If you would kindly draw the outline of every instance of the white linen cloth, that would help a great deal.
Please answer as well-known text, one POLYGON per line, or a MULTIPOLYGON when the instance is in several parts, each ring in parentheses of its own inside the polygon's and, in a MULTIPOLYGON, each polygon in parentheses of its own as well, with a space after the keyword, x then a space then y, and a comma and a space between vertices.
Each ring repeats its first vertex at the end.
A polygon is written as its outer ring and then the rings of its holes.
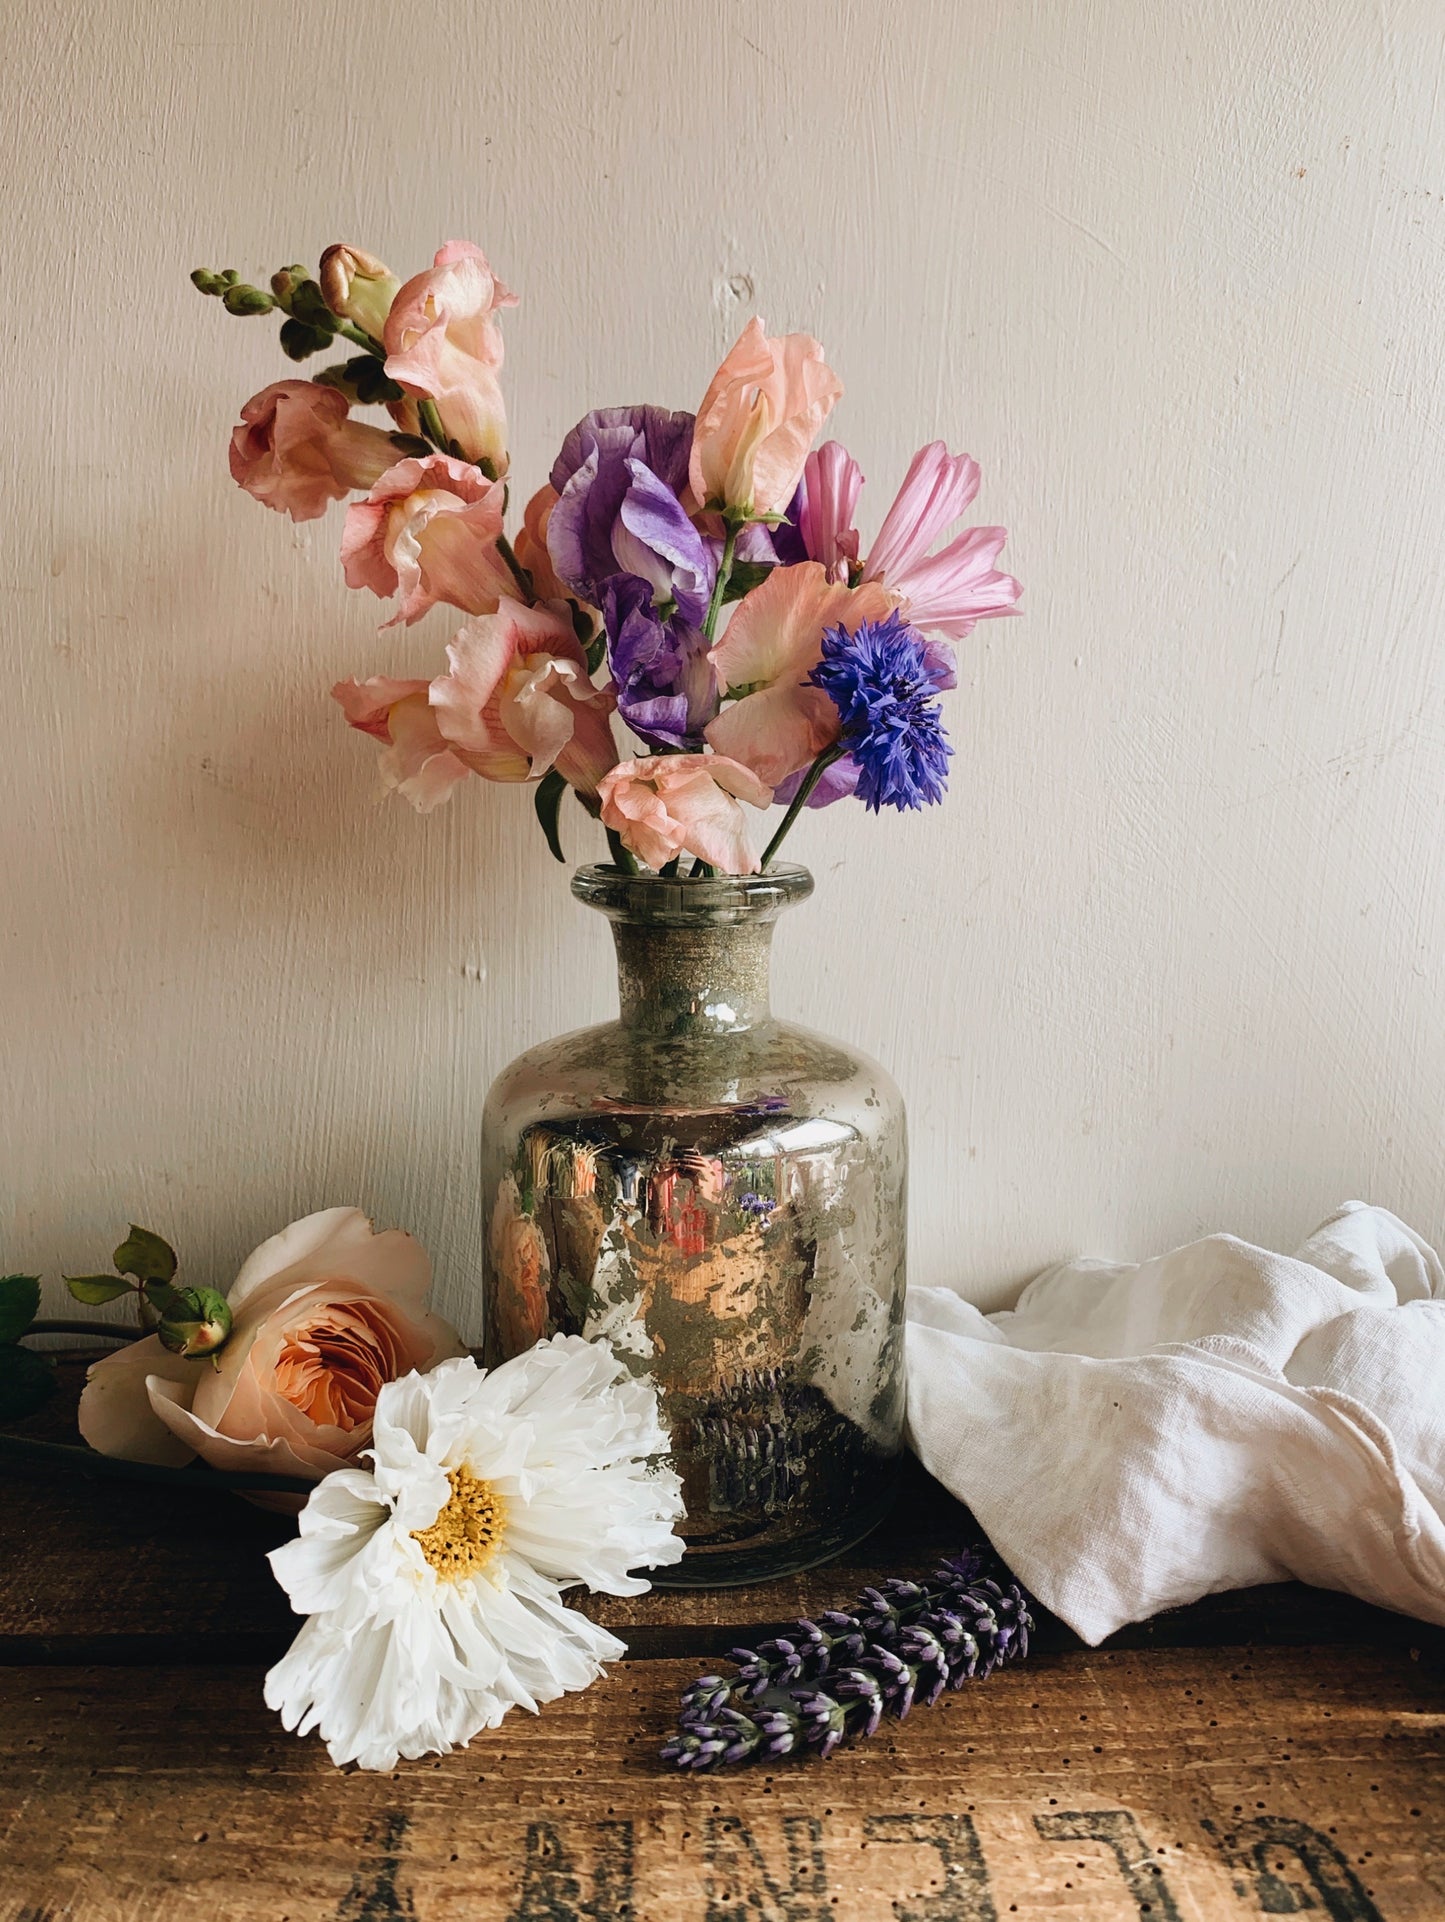
POLYGON ((907 1340, 910 1441, 926 1468, 968 1506, 1019 1580, 1091 1645, 1125 1624, 1216 1591, 1293 1578, 1445 1624, 1445 1276, 1435 1252, 1388 1211, 1351 1201, 1327 1220, 1292 1258, 1217 1234, 1135 1267, 1080 1259, 1038 1275, 1011 1311, 986 1315, 943 1287, 909 1291, 907 1340))

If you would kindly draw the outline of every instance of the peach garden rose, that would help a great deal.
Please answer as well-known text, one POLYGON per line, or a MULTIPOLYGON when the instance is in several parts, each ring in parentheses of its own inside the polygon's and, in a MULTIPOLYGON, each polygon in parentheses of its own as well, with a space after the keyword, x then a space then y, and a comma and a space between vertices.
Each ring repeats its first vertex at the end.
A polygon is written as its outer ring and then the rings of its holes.
POLYGON ((198 1456, 218 1468, 318 1479, 351 1462, 370 1444, 376 1398, 383 1384, 467 1351, 452 1327, 427 1310, 431 1268, 421 1243, 399 1230, 376 1232, 356 1208, 332 1208, 297 1221, 262 1244, 246 1261, 228 1295, 233 1330, 213 1364, 169 1354, 155 1335, 134 1343, 91 1367, 78 1411, 82 1435, 101 1454, 178 1467, 198 1456))

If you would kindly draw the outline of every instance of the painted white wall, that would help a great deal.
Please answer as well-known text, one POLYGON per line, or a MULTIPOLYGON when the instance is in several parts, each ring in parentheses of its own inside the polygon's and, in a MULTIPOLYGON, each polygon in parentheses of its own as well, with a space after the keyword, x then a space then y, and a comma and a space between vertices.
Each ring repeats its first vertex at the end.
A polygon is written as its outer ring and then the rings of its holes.
POLYGON ((284 371, 268 321, 232 321, 185 284, 195 263, 263 272, 353 239, 413 272, 445 237, 478 239, 524 303, 506 322, 515 472, 524 498, 576 416, 610 401, 692 405, 748 313, 820 335, 849 390, 833 425, 864 463, 866 534, 920 442, 940 434, 984 463, 983 517, 1008 523, 1028 618, 983 628, 962 647, 953 795, 924 819, 837 808, 796 835, 820 889, 779 935, 779 1003, 883 1057, 909 1095, 914 1129, 914 1274, 995 1301, 1038 1265, 1080 1249, 1138 1255, 1219 1227, 1289 1246, 1337 1200, 1359 1193, 1445 1237, 1441 1146, 1445 467, 1445 19, 1436 0, 1033 0, 689 0, 417 1, 13 0, 4 27, 15 110, 4 129, 4 910, 3 1267, 92 1268, 132 1217, 172 1236, 195 1278, 225 1282, 250 1245, 300 1211, 352 1200, 426 1239, 448 1309, 463 1316, 479 1258, 476 1137, 488 1079, 522 1045, 610 1009, 609 941, 544 854, 525 792, 477 786, 429 821, 375 801, 373 756, 324 696, 339 674, 434 670, 448 617, 379 636, 380 603, 344 592, 335 556, 341 513, 298 529, 232 487, 224 446, 241 401, 284 371))

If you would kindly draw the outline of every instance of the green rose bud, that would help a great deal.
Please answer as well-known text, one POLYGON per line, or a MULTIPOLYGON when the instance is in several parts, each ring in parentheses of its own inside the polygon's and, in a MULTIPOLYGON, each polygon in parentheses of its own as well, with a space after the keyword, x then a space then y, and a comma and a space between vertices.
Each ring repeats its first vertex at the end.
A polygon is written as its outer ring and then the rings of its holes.
POLYGON ((147 1294, 162 1315, 156 1331, 162 1344, 168 1351, 187 1358, 203 1358, 214 1354, 223 1347, 231 1332, 232 1316, 227 1301, 217 1291, 207 1288, 152 1288, 147 1294))
POLYGON ((243 283, 237 283, 228 287, 222 297, 226 310, 233 315, 246 317, 266 314, 273 310, 276 304, 272 296, 262 290, 243 283))

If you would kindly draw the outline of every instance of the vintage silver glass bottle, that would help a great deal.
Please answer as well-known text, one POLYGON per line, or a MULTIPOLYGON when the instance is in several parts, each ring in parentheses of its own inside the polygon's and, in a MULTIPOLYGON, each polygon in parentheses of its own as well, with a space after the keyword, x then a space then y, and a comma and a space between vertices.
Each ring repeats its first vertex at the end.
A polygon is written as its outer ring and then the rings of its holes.
POLYGON ((812 892, 812 876, 796 865, 749 877, 676 880, 593 865, 573 877, 574 896, 610 917, 617 951, 620 1019, 533 1047, 500 1075, 486 1102, 483 1157, 487 1360, 500 1361, 558 1330, 607 1339, 631 1369, 656 1380, 684 1488, 686 1557, 659 1579, 676 1587, 760 1581, 823 1561, 862 1537, 885 1513, 902 1444, 907 1131, 901 1097, 884 1070, 845 1045, 774 1017, 769 1004, 769 956, 777 915, 812 892))

